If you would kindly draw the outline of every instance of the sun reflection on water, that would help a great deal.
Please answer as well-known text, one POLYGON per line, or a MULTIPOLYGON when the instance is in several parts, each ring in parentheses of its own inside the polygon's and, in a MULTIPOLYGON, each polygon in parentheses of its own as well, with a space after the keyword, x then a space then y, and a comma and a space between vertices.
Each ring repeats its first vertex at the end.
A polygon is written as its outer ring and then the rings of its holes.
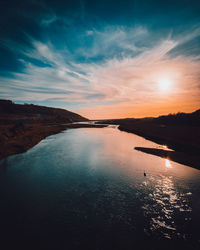
POLYGON ((168 151, 175 151, 172 149, 168 148, 168 146, 166 145, 160 145, 158 146, 157 147, 157 148, 168 151))
MULTIPOLYGON (((181 193, 177 190, 175 186, 173 177, 171 176, 159 175, 161 176, 151 176, 142 183, 141 187, 146 190, 146 195, 143 199, 143 207, 144 215, 146 218, 146 225, 144 229, 147 235, 158 235, 161 237, 172 239, 173 238, 184 238, 185 236, 183 232, 179 233, 179 227, 177 226, 177 222, 178 214, 180 214, 179 220, 181 220, 183 224, 188 223, 191 219, 191 214, 192 210, 190 204, 190 198, 192 194, 187 192, 181 193)), ((171 166, 170 161, 166 159, 166 163, 171 166)))
POLYGON ((166 159, 165 160, 165 166, 168 168, 172 168, 172 166, 170 160, 166 159))

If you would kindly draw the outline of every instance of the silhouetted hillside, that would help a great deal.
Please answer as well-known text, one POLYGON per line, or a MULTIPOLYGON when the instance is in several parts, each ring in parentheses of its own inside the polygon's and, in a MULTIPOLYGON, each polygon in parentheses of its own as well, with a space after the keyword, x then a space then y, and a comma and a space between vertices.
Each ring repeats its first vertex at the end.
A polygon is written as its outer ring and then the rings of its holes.
POLYGON ((179 112, 175 114, 161 115, 163 116, 155 117, 135 118, 127 118, 117 119, 101 120, 100 123, 105 122, 103 123, 114 124, 128 125, 130 124, 142 122, 149 123, 154 123, 166 125, 179 125, 196 126, 200 126, 200 109, 191 113, 187 113, 179 112))
POLYGON ((24 123, 38 123, 43 122, 47 123, 51 122, 53 123, 68 122, 73 122, 85 121, 89 120, 77 114, 63 109, 57 108, 53 108, 42 106, 35 105, 31 104, 14 104, 12 101, 8 100, 0 100, 0 122, 3 123, 10 123, 14 121, 12 120, 20 121, 24 123))
POLYGON ((200 109, 196 111, 191 113, 184 113, 180 112, 176 114, 171 114, 164 116, 159 116, 159 117, 154 119, 156 122, 164 124, 179 125, 200 125, 200 109))

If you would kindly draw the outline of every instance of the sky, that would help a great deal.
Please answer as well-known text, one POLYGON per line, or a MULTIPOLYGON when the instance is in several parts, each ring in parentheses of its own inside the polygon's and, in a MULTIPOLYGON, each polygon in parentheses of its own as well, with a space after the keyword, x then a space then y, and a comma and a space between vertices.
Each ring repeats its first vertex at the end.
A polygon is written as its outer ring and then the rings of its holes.
POLYGON ((118 0, 73 0, 69 1, 53 0, 0 0, 0 99, 8 99, 18 103, 30 103, 47 106, 64 108, 78 113, 90 119, 118 118, 156 116, 164 114, 180 112, 191 112, 200 108, 200 1, 190 0, 118 0))

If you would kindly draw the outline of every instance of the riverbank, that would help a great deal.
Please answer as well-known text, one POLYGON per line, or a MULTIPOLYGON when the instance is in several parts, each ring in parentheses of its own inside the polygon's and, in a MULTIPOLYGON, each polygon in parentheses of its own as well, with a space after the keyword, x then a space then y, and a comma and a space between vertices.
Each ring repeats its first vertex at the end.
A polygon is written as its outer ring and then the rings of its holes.
POLYGON ((168 158, 171 160, 182 164, 200 169, 200 159, 199 155, 200 149, 200 110, 194 111, 196 112, 186 114, 184 113, 179 113, 174 115, 162 116, 155 118, 142 118, 138 119, 130 118, 99 121, 99 123, 104 122, 108 124, 115 124, 119 125, 118 129, 127 132, 136 134, 161 145, 165 145, 169 148, 174 150, 174 153, 167 151, 167 152, 154 149, 143 149, 139 151, 159 156, 164 158, 168 158))
POLYGON ((200 150, 199 143, 200 139, 199 136, 200 132, 200 128, 195 126, 164 126, 155 124, 151 124, 144 122, 137 123, 131 127, 124 125, 120 125, 119 128, 120 130, 136 134, 159 144, 165 145, 169 148, 173 149, 174 151, 163 150, 159 149, 145 148, 135 148, 145 153, 154 155, 171 160, 178 163, 199 169, 200 169, 200 159, 199 154, 200 150))
POLYGON ((11 155, 16 154, 22 153, 26 151, 37 144, 48 136, 55 134, 67 129, 78 128, 91 127, 89 128, 100 127, 104 127, 107 125, 99 125, 79 123, 63 124, 40 124, 36 123, 38 124, 31 124, 17 125, 19 126, 13 128, 13 126, 11 125, 0 125, 0 159, 2 159, 11 155))
POLYGON ((88 119, 68 110, 57 108, 48 107, 30 104, 16 104, 9 100, 0 100, 0 159, 4 158, 11 155, 24 152, 38 143, 47 136, 58 133, 69 127, 81 127, 86 126, 83 124, 77 125, 72 123, 83 122, 89 121, 88 119))
POLYGON ((182 152, 171 151, 167 150, 151 148, 141 147, 135 147, 135 150, 141 151, 141 152, 157 156, 174 161, 175 162, 185 165, 193 167, 193 168, 200 169, 200 157, 198 156, 187 154, 186 154, 182 152))

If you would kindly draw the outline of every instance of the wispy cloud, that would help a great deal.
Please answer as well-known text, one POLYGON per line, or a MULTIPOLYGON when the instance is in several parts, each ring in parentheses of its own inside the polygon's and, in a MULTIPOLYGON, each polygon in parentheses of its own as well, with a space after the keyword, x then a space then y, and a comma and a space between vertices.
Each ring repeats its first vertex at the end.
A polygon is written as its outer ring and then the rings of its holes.
MULTIPOLYGON (((40 42, 31 38, 32 49, 24 49, 17 48, 21 55, 21 63, 22 61, 26 69, 21 73, 14 73, 12 78, 0 77, 0 86, 1 96, 5 98, 17 100, 34 101, 56 100, 72 104, 75 111, 76 109, 87 116, 94 117, 98 115, 102 117, 106 107, 108 115, 112 113, 120 115, 123 109, 130 110, 138 109, 150 103, 155 107, 159 104, 165 106, 170 102, 175 104, 179 102, 192 103, 199 103, 200 86, 199 82, 200 76, 199 70, 200 66, 199 56, 187 56, 179 55, 172 58, 169 52, 181 44, 194 38, 200 35, 199 28, 193 31, 173 39, 169 36, 158 39, 150 46, 146 46, 144 40, 149 39, 155 40, 152 33, 144 27, 140 26, 127 29, 120 27, 108 27, 103 30, 89 30, 80 35, 85 40, 90 35, 92 40, 91 46, 84 46, 76 50, 76 54, 72 54, 66 47, 62 50, 57 49, 51 42, 45 43, 40 42), (160 92, 158 84, 160 78, 170 78, 173 84, 170 91, 164 94, 160 92), (33 58, 46 64, 41 67, 33 63, 33 58), (87 107, 80 109, 75 103, 83 103, 87 107), (103 56, 103 60, 91 60, 93 57, 103 56), (85 57, 85 61, 79 61, 75 59, 79 56, 85 57), (118 113, 114 112, 114 109, 119 111, 118 113)), ((130 114, 125 112, 124 116, 130 114)), ((51 23, 55 20, 51 18, 51 23)))

